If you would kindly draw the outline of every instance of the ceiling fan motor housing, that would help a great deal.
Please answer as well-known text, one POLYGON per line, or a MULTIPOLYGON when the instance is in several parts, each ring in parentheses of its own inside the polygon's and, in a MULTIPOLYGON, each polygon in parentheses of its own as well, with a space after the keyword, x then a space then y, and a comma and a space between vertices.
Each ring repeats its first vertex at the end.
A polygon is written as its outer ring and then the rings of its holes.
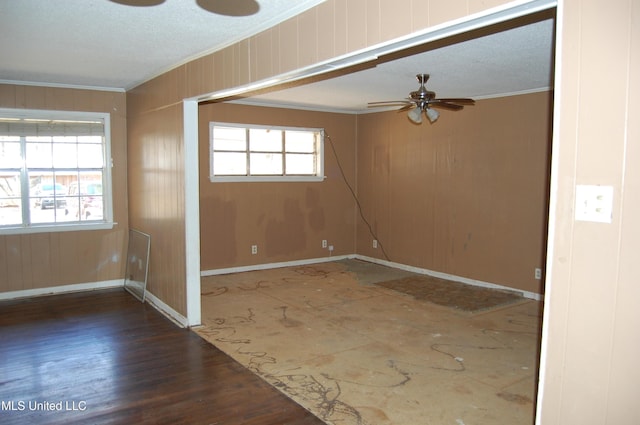
POLYGON ((419 90, 410 92, 410 98, 416 102, 416 106, 420 107, 421 109, 425 109, 428 105, 430 101, 436 97, 436 93, 432 91, 426 89, 425 85, 429 78, 429 74, 417 74, 416 77, 420 85, 419 90))

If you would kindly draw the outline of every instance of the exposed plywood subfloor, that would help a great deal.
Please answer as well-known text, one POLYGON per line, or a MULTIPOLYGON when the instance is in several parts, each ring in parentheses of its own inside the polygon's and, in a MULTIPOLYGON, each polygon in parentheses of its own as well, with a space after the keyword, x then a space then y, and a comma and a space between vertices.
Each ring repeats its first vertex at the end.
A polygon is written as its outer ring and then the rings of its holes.
POLYGON ((451 424, 455 425, 494 424, 528 425, 533 424, 541 309, 540 302, 528 300, 475 314, 439 306, 374 284, 404 277, 411 273, 362 262, 349 260, 303 266, 202 278, 202 306, 204 326, 197 329, 198 333, 329 424, 451 424))

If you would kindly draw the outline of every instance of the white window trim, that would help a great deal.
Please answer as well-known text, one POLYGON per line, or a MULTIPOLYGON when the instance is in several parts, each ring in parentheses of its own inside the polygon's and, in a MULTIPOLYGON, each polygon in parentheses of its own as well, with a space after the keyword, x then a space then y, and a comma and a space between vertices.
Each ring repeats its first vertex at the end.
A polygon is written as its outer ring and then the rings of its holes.
POLYGON ((324 142, 325 136, 323 128, 300 127, 288 126, 264 125, 240 123, 216 122, 209 122, 209 179, 211 183, 234 182, 319 182, 325 180, 324 171, 324 142), (213 140, 212 135, 214 126, 223 126, 240 128, 302 131, 319 132, 321 137, 317 151, 317 166, 318 170, 316 175, 280 175, 276 176, 264 175, 245 175, 223 176, 215 176, 213 168, 213 140))
POLYGON ((50 224, 52 223, 12 226, 0 226, 0 235, 29 234, 75 231, 104 230, 112 229, 116 223, 113 220, 113 206, 112 173, 113 162, 111 154, 111 134, 110 113, 100 112, 70 111, 34 109, 18 109, 0 108, 0 114, 6 117, 40 119, 47 118, 55 120, 75 119, 79 120, 102 119, 104 123, 104 134, 105 140, 104 147, 105 163, 103 179, 103 194, 104 212, 102 221, 82 222, 50 224))

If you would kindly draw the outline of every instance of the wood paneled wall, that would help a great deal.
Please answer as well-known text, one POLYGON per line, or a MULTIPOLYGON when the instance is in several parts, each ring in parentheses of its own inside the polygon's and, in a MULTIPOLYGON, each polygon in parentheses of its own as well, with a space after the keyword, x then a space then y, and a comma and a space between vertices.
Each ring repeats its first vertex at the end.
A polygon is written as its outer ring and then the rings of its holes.
POLYGON ((385 252, 390 261, 542 294, 542 280, 535 280, 535 268, 544 269, 547 226, 552 100, 550 92, 539 93, 478 101, 476 105, 457 112, 442 111, 436 123, 411 124, 406 115, 393 112, 360 115, 358 119, 358 191, 363 209, 379 242, 377 250, 372 247, 373 236, 361 220, 358 228, 357 253, 385 260, 385 252))
POLYGON ((185 213, 184 202, 185 190, 183 140, 182 128, 183 118, 182 105, 178 104, 137 116, 128 127, 128 138, 143 143, 129 143, 128 150, 129 213, 130 219, 130 228, 144 232, 151 235, 151 243, 147 289, 155 296, 162 300, 171 300, 171 306, 182 314, 186 313, 186 295, 184 290, 185 262, 185 213))
POLYGON ((637 0, 593 1, 567 0, 560 2, 558 10, 558 49, 556 83, 556 105, 553 159, 554 178, 552 188, 547 282, 545 306, 545 331, 543 336, 538 424, 565 425, 600 424, 633 425, 640 423, 640 406, 638 402, 640 370, 635 364, 640 356, 640 279, 638 274, 640 227, 640 96, 640 4, 637 0), (602 185, 613 187, 612 223, 576 221, 576 185, 602 185), (594 101, 595 87, 603 87, 607 102, 594 101))
POLYGON ((75 284, 83 284, 123 279, 124 273, 128 228, 126 171, 127 167, 126 140, 126 97, 124 93, 74 89, 0 84, 0 108, 36 109, 105 112, 111 114, 111 151, 114 165, 112 172, 114 220, 117 224, 110 230, 77 231, 15 235, 0 235, 0 292, 20 291, 75 284))

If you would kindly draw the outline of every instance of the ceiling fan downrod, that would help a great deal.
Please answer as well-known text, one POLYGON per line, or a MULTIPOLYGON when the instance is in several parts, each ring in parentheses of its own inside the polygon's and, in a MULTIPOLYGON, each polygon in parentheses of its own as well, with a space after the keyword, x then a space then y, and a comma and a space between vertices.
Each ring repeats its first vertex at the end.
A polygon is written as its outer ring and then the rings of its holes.
POLYGON ((436 93, 432 91, 426 89, 425 85, 429 78, 429 74, 417 74, 416 77, 420 84, 419 89, 410 93, 410 97, 417 102, 424 102, 428 103, 432 99, 436 98, 436 93))

